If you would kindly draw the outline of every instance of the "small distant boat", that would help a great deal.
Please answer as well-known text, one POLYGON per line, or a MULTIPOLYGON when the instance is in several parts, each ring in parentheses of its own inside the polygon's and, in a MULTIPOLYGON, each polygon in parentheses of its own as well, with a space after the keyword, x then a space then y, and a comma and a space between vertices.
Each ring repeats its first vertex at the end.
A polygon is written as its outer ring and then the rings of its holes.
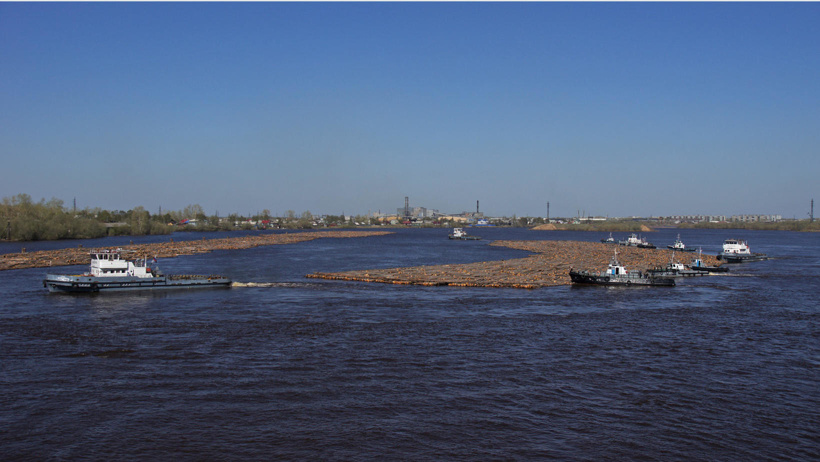
POLYGON ((488 220, 484 219, 479 219, 474 223, 467 226, 472 227, 490 227, 495 225, 490 224, 488 220))
POLYGON ((751 253, 748 245, 746 241, 741 239, 728 239, 724 241, 722 253, 718 254, 717 258, 728 263, 738 263, 760 261, 768 259, 768 255, 761 253, 751 253))
POLYGON ((481 238, 477 236, 471 236, 466 233, 462 228, 453 228, 453 232, 448 236, 449 239, 466 240, 480 240, 481 238))
POLYGON ((698 258, 693 259, 689 266, 692 270, 703 271, 707 271, 711 273, 720 273, 729 272, 729 268, 725 266, 708 266, 704 264, 701 258, 701 249, 698 249, 698 258))
POLYGON ((650 243, 644 238, 640 237, 633 233, 630 237, 625 240, 621 240, 617 243, 620 245, 627 246, 631 246, 641 248, 654 249, 657 247, 650 243))
POLYGON ((122 257, 122 249, 115 250, 95 250, 91 252, 91 259, 89 273, 74 275, 47 274, 43 284, 50 292, 79 293, 87 293, 140 290, 201 288, 215 287, 226 288, 231 286, 231 279, 221 276, 175 275, 165 275, 157 267, 152 265, 156 260, 146 258, 134 260, 127 260, 122 257))
POLYGON ((617 243, 615 239, 613 238, 612 233, 610 233, 608 238, 602 239, 601 240, 602 243, 611 244, 615 244, 617 243))
POLYGON ((670 249, 672 249, 676 251, 681 251, 692 252, 696 251, 692 248, 687 248, 681 240, 680 238, 680 234, 679 233, 674 244, 666 246, 670 249))
POLYGON ((675 286, 675 280, 671 278, 661 277, 657 277, 637 271, 629 271, 617 261, 617 251, 615 251, 615 255, 609 264, 606 272, 595 273, 587 271, 575 271, 571 269, 569 274, 573 283, 577 284, 620 285, 630 286, 634 285, 649 286, 675 286))
POLYGON ((656 246, 648 242, 645 238, 641 238, 641 242, 636 246, 639 248, 654 249, 657 247, 656 246))
POLYGON ((619 240, 618 243, 619 245, 628 246, 637 246, 641 241, 639 237, 635 234, 633 233, 630 237, 625 240, 619 240))

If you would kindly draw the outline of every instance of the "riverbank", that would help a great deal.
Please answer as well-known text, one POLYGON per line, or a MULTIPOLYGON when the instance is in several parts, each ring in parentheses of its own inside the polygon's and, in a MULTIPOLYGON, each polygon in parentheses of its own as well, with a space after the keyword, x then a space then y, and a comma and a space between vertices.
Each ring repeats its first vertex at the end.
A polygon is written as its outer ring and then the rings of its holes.
POLYGON ((811 222, 808 220, 787 220, 789 221, 771 222, 748 222, 744 223, 738 222, 725 222, 713 223, 709 222, 695 223, 680 223, 674 227, 684 229, 738 229, 768 231, 783 231, 806 232, 820 232, 820 221, 811 222))
POLYGON ((549 223, 535 226, 529 229, 537 231, 581 231, 604 232, 651 232, 655 230, 645 224, 639 223, 607 222, 599 222, 601 223, 563 224, 549 223))
MULTIPOLYGON (((392 234, 388 231, 322 231, 320 232, 308 232, 236 237, 232 238, 205 239, 193 241, 165 242, 161 243, 139 244, 100 248, 112 250, 118 248, 131 253, 136 257, 147 256, 161 258, 166 258, 210 252, 216 250, 235 250, 270 245, 292 244, 322 238, 351 238, 376 236, 392 234)), ((88 264, 90 248, 77 247, 64 249, 30 252, 13 253, 0 255, 0 271, 4 270, 88 264)))
MULTIPOLYGON (((516 259, 465 264, 441 265, 383 269, 360 270, 332 273, 313 273, 305 276, 309 278, 409 285, 509 288, 531 289, 572 284, 568 273, 571 268, 598 271, 605 270, 616 248, 608 244, 576 241, 497 241, 489 244, 533 252, 532 256, 516 259)), ((630 270, 643 270, 667 265, 672 257, 673 251, 665 249, 645 249, 617 246, 618 260, 630 270)), ((701 255, 704 263, 711 266, 721 264, 714 255, 701 255)), ((690 255, 682 256, 678 252, 676 260, 682 263, 689 263, 690 255)))
POLYGON ((551 223, 535 226, 529 229, 537 231, 582 231, 605 232, 651 232, 661 228, 674 229, 736 229, 770 231, 820 232, 820 221, 811 222, 807 220, 789 220, 777 222, 725 222, 675 223, 660 222, 656 224, 650 223, 603 222, 572 224, 565 223, 561 224, 551 223))

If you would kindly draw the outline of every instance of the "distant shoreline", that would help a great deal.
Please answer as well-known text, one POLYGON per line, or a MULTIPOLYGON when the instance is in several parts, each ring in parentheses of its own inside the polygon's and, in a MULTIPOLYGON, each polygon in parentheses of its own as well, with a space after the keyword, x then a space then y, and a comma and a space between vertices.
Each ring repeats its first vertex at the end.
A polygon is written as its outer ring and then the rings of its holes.
MULTIPOLYGON (((813 223, 806 220, 798 221, 744 223, 740 222, 660 224, 642 222, 602 222, 577 224, 561 223, 550 223, 527 227, 515 226, 494 226, 490 228, 509 228, 513 227, 526 228, 536 231, 578 231, 601 232, 654 232, 660 229, 732 229, 803 232, 820 232, 820 220, 813 223)), ((445 226, 424 225, 420 226, 408 225, 388 225, 384 226, 370 225, 350 226, 306 228, 297 230, 284 228, 278 229, 269 229, 269 231, 302 231, 306 232, 331 231, 378 230, 388 231, 392 229, 433 228, 450 228, 445 226)), ((9 240, 0 238, 0 242, 24 244, 28 242, 57 241, 70 239, 9 240)), ((227 232, 224 230, 204 230, 184 229, 168 234, 194 232, 227 232)), ((96 238, 69 238, 73 240, 97 239, 96 238)), ((229 232, 247 230, 234 230, 229 232)))
POLYGON ((656 230, 642 223, 598 223, 594 224, 590 223, 580 224, 561 224, 550 223, 539 225, 529 229, 539 231, 581 231, 604 232, 651 232, 656 230))
POLYGON ((657 224, 642 222, 627 223, 621 222, 608 222, 573 224, 558 224, 552 223, 535 226, 529 229, 540 231, 580 231, 603 232, 653 232, 659 229, 733 229, 779 231, 810 232, 820 232, 820 220, 813 223, 806 221, 787 221, 785 222, 752 222, 748 223, 738 222, 703 223, 657 224))

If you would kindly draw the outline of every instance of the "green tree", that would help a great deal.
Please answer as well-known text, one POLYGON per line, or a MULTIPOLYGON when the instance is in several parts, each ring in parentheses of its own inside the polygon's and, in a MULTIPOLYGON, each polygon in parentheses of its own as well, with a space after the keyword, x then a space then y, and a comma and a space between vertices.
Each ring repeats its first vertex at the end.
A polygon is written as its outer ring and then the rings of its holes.
POLYGON ((150 220, 150 214, 140 205, 129 211, 130 215, 128 222, 130 226, 132 235, 142 235, 149 234, 151 229, 150 220))
POLYGON ((299 227, 307 229, 312 227, 313 217, 313 216, 310 211, 306 211, 304 212, 303 212, 298 222, 299 227))
POLYGON ((204 209, 198 204, 193 204, 185 207, 182 211, 182 218, 194 219, 198 219, 199 216, 205 216, 204 209))

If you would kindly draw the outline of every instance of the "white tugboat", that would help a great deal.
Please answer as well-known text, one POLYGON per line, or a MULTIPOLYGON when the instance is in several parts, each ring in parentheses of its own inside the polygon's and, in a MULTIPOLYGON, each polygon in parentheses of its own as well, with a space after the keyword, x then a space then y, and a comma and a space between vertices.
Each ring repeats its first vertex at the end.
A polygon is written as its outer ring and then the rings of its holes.
POLYGON ((453 232, 448 236, 449 239, 466 240, 479 240, 482 238, 475 236, 471 236, 466 233, 462 228, 453 228, 453 232))
POLYGON ((759 253, 751 253, 748 245, 746 241, 741 239, 728 239, 724 241, 723 250, 717 257, 719 259, 729 263, 738 263, 764 260, 768 258, 765 254, 759 253))
POLYGON ((619 245, 627 246, 631 246, 641 248, 654 249, 657 247, 650 243, 644 238, 640 237, 633 233, 628 239, 618 241, 619 245))
POLYGON ((91 252, 91 260, 89 272, 84 274, 74 275, 47 274, 43 284, 51 292, 79 293, 158 289, 200 288, 217 287, 227 288, 231 285, 231 279, 219 276, 177 275, 167 276, 152 264, 155 260, 151 261, 147 258, 130 261, 122 258, 122 250, 96 250, 91 252))
POLYGON ((686 247, 682 241, 681 242, 680 234, 678 234, 674 244, 666 246, 670 249, 672 249, 676 251, 681 251, 692 252, 696 251, 692 248, 686 248, 686 247))
POLYGON ((637 246, 640 242, 641 244, 641 240, 636 234, 632 233, 630 237, 625 240, 619 240, 619 245, 628 246, 637 246))
POLYGON ((595 273, 587 271, 575 271, 571 269, 569 274, 573 283, 580 284, 615 285, 624 285, 675 286, 675 280, 671 278, 661 277, 657 277, 637 271, 629 271, 617 261, 617 249, 613 258, 605 272, 595 273))

